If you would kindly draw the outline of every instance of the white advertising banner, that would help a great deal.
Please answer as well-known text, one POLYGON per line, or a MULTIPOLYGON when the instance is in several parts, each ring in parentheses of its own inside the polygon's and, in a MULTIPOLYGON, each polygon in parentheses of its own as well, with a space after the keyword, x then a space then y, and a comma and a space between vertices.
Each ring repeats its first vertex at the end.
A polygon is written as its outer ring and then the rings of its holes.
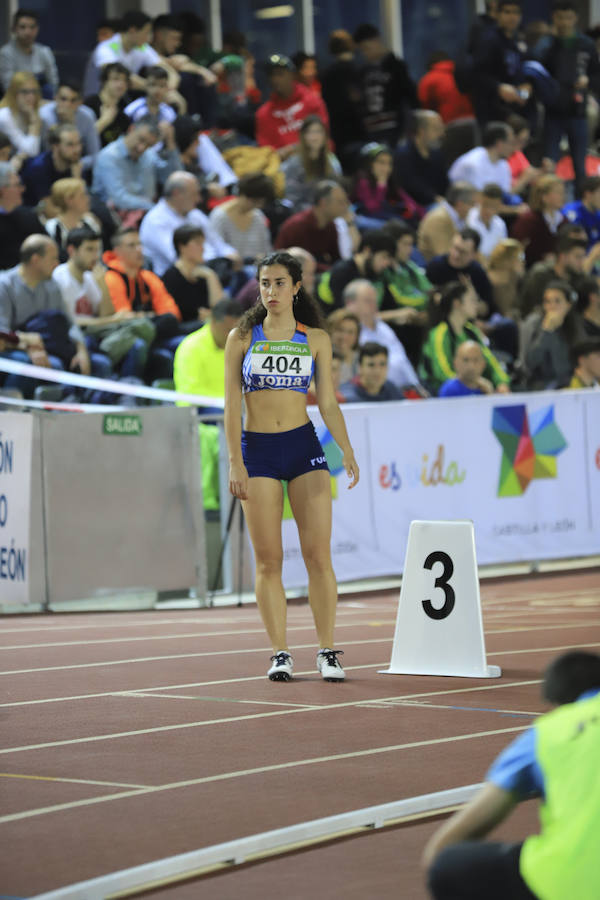
MULTIPOLYGON (((349 492, 338 449, 317 416, 313 417, 332 471, 333 507, 332 557, 338 581, 401 573, 411 520, 471 519, 474 524, 478 563, 487 564, 599 554, 600 550, 600 392, 568 391, 344 406, 343 411, 361 473, 359 485, 349 492)), ((307 583, 295 526, 290 517, 283 519, 285 587, 302 587, 307 583)))
POLYGON ((30 600, 30 527, 33 435, 34 419, 30 415, 3 413, 0 417, 0 604, 27 604, 30 600))

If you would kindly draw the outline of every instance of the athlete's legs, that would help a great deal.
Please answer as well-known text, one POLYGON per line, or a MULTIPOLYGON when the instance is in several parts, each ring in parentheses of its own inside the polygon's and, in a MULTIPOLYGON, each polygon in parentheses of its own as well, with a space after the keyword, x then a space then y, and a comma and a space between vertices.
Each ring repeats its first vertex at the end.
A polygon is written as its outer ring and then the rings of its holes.
POLYGON ((333 648, 333 637, 337 600, 337 584, 332 565, 330 548, 332 512, 330 474, 325 469, 305 473, 288 482, 288 493, 293 514, 298 527, 302 554, 308 571, 309 587, 309 599, 321 648, 333 648))
POLYGON ((281 530, 283 503, 283 489, 280 481, 267 477, 251 477, 248 482, 248 499, 242 502, 244 513, 255 555, 256 569, 255 590, 258 607, 274 651, 287 650, 286 627, 286 599, 281 577, 283 557, 281 530))

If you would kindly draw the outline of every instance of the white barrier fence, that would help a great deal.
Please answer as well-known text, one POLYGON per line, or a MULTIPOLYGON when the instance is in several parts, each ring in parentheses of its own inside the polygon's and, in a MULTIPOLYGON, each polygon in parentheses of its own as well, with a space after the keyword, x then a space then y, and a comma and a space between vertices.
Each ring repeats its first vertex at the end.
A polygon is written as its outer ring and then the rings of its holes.
POLYGON ((0 607, 22 605, 42 606, 128 594, 148 594, 192 587, 202 599, 206 592, 206 557, 196 414, 192 408, 160 407, 81 415, 0 412, 0 607))
MULTIPOLYGON (((600 555, 600 391, 565 391, 469 398, 344 406, 344 415, 362 474, 358 487, 348 492, 340 452, 314 409, 310 410, 332 471, 333 513, 332 557, 339 582, 400 574, 411 520, 471 519, 474 523, 478 563, 487 565, 600 555)), ((10 437, 0 423, 0 603, 36 602, 42 594, 48 602, 54 595, 47 574, 41 563, 28 568, 27 591, 21 579, 25 535, 31 556, 45 552, 42 497, 48 499, 50 482, 42 481, 42 469, 27 461, 29 452, 35 453, 39 436, 32 416, 27 434, 10 437), (19 478, 7 469, 19 465, 19 478)), ((284 583, 287 588, 306 589, 306 576, 295 526, 287 502, 284 508, 284 583)), ((71 522, 78 505, 64 448, 71 439, 57 427, 57 453, 66 463, 56 495, 69 511, 66 521, 71 522)), ((113 481, 111 468, 96 477, 93 462, 80 474, 91 484, 89 502, 106 499, 106 485, 113 481)), ((88 552, 107 562, 96 546, 88 544, 79 557, 67 558, 69 570, 85 571, 88 552)), ((229 507, 226 473, 226 453, 221 453, 222 520, 229 507)), ((168 446, 153 475, 153 491, 170 468, 168 446)), ((171 563, 161 568, 154 590, 171 588, 171 563)), ((86 596, 115 593, 122 586, 100 582, 86 596)), ((187 565, 199 548, 187 532, 187 565)), ((230 540, 223 564, 231 587, 230 540)), ((159 428, 151 440, 157 451, 165 436, 159 428)), ((243 588, 250 588, 252 572, 244 570, 243 588)), ((195 584, 188 574, 173 587, 195 584)), ((132 392, 154 393, 154 389, 131 386, 132 392)), ((145 416, 162 411, 144 408, 135 411, 145 416)), ((58 573, 64 560, 50 558, 58 573)), ((151 584, 151 572, 145 572, 141 584, 151 584)), ((102 521, 102 506, 96 505, 97 521, 102 521)), ((47 479, 60 467, 46 467, 47 479)), ((131 514, 130 530, 140 519, 131 514)), ((137 488, 142 496, 148 477, 137 488)), ((121 517, 130 515, 121 503, 121 517)), ((24 423, 30 416, 14 416, 24 423)), ((81 424, 72 424, 74 436, 81 424)), ((173 393, 161 391, 171 401, 173 393)), ((60 416, 61 424, 72 417, 60 416)), ((195 462, 194 478, 200 473, 195 462)))
MULTIPOLYGON (((333 507, 333 562, 339 582, 400 574, 411 521, 418 519, 437 520, 470 519, 474 523, 478 564, 487 565, 596 555, 600 553, 600 391, 564 391, 344 406, 343 411, 361 473, 359 485, 349 492, 340 453, 315 411, 310 410, 332 471, 333 507)), ((287 588, 301 588, 307 583, 295 525, 286 506, 284 522, 284 582, 287 588)))

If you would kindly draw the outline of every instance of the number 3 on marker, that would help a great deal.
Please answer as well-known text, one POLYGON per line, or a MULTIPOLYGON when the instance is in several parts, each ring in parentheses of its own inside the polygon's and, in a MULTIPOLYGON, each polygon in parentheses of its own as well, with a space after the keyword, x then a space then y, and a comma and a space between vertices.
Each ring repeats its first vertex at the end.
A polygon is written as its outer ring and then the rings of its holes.
POLYGON ((443 590, 445 598, 443 606, 439 608, 434 607, 429 599, 422 601, 422 605, 427 616, 435 620, 442 620, 450 615, 455 605, 455 592, 448 582, 452 576, 454 571, 454 566, 451 557, 446 553, 442 551, 434 551, 428 555, 424 563, 424 568, 431 570, 436 562, 441 562, 443 566, 442 574, 437 577, 434 583, 434 586, 443 590))

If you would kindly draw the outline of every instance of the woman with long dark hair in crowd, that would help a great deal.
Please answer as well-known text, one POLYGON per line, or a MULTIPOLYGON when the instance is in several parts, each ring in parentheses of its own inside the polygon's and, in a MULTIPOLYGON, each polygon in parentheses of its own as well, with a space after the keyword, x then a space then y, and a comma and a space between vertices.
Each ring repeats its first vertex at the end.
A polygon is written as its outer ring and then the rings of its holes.
POLYGON ((571 355, 574 344, 584 338, 585 334, 576 313, 577 294, 567 282, 554 280, 546 285, 543 295, 541 311, 533 313, 527 320, 523 329, 523 346, 522 351, 525 364, 526 387, 530 390, 539 390, 565 387, 569 382, 573 369, 571 355))
POLYGON ((286 638, 286 599, 282 581, 283 550, 281 528, 283 504, 282 481, 286 481, 289 500, 299 531, 302 554, 308 571, 309 597, 320 645, 316 666, 325 680, 342 681, 345 675, 333 643, 337 590, 330 549, 332 511, 330 478, 325 455, 306 410, 306 393, 315 372, 317 400, 322 418, 342 452, 344 466, 353 486, 358 482, 359 471, 335 395, 331 371, 332 349, 317 307, 302 287, 302 269, 297 260, 285 251, 265 256, 258 265, 259 299, 228 337, 225 353, 225 428, 230 460, 229 486, 232 494, 241 500, 255 556, 257 604, 274 650, 267 676, 272 680, 290 681, 294 669, 286 638), (242 432, 242 395, 246 406, 245 428, 242 432))
POLYGON ((336 179, 342 175, 341 165, 336 157, 328 148, 328 132, 323 122, 317 115, 310 115, 303 122, 299 132, 298 150, 282 163, 281 168, 286 180, 285 197, 295 212, 309 207, 313 201, 313 191, 317 182, 324 179, 336 179))
POLYGON ((454 358, 457 347, 465 341, 473 341, 480 345, 486 364, 483 374, 493 385, 497 392, 510 392, 509 385, 510 379, 488 346, 484 336, 475 323, 478 301, 477 295, 470 281, 466 279, 447 283, 440 292, 433 295, 430 312, 433 327, 429 331, 423 346, 419 374, 422 381, 434 395, 438 394, 440 388, 445 381, 456 377, 454 366, 454 358))

